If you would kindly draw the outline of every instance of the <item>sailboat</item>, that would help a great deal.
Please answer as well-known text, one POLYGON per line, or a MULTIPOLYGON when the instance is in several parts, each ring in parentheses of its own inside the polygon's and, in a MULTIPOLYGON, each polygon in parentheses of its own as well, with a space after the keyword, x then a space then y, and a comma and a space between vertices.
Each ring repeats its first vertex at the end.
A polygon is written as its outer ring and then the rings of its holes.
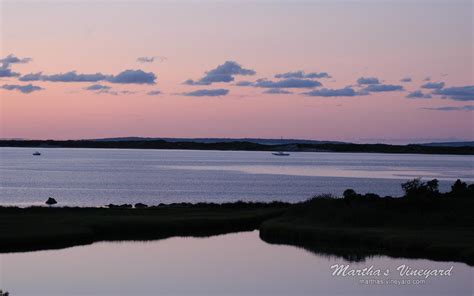
MULTIPOLYGON (((279 156, 288 156, 291 154, 286 152, 280 151, 277 152, 272 152, 272 155, 279 156)), ((281 141, 283 145, 283 138, 281 138, 281 141)))

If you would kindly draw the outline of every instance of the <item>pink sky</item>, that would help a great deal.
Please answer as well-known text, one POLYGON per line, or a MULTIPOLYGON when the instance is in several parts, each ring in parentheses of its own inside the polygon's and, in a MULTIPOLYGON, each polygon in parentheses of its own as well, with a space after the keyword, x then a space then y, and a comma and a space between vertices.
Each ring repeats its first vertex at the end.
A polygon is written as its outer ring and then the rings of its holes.
POLYGON ((1 59, 12 53, 19 58, 32 57, 32 62, 9 65, 9 69, 20 74, 14 77, 0 77, 0 86, 33 84, 44 89, 25 94, 17 90, 0 89, 0 138, 69 139, 128 136, 169 137, 230 137, 297 138, 354 141, 386 138, 388 142, 424 140, 474 139, 472 103, 474 96, 453 97, 433 94, 431 98, 406 99, 410 92, 421 90, 426 94, 437 90, 420 88, 426 77, 431 77, 431 82, 444 82, 446 93, 453 87, 473 87, 473 18, 471 1, 420 1, 377 2, 371 1, 346 2, 318 1, 296 4, 286 0, 280 3, 223 1, 198 3, 187 1, 168 3, 158 1, 145 3, 84 1, 80 2, 35 2, 1 1, 1 59), (24 74, 42 72, 47 75, 63 73, 74 70, 78 73, 115 75, 127 69, 141 70, 154 73, 157 77, 155 85, 123 83, 97 82, 112 89, 107 93, 99 93, 83 89, 95 83, 79 82, 20 81, 24 74), (274 74, 297 71, 326 72, 333 77, 317 79, 323 86, 311 88, 286 88, 292 94, 264 94, 265 88, 234 86, 237 81, 254 81, 265 78, 277 81, 274 74), (328 97, 302 95, 302 93, 323 88, 334 89, 349 87, 358 92, 366 86, 355 86, 359 77, 377 77, 382 85, 402 85, 404 91, 372 92, 367 95, 328 97), (197 80, 226 61, 235 61, 244 68, 254 70, 257 74, 248 76, 233 75, 234 82, 190 86, 182 83, 188 79, 197 80), (229 93, 220 97, 186 96, 182 93, 202 90, 227 89, 229 93), (137 57, 166 56, 164 61, 138 63, 137 57), (152 90, 160 90, 161 94, 156 96, 146 95, 152 90), (399 82, 402 77, 411 77, 413 81, 406 83, 399 82), (110 94, 111 92, 130 91, 134 94, 110 94))

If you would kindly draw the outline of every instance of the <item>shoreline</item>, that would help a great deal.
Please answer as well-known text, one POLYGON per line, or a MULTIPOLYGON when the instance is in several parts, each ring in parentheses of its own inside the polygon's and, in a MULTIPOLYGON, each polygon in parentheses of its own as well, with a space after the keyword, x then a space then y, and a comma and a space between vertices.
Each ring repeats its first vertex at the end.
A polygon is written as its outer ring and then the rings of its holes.
POLYGON ((194 204, 189 203, 163 204, 149 207, 143 204, 110 205, 106 208, 58 207, 0 207, 0 253, 21 252, 63 248, 94 243, 99 241, 154 240, 178 236, 192 236, 201 237, 243 231, 259 230, 259 236, 264 242, 299 246, 313 252, 340 256, 351 261, 359 261, 369 256, 384 255, 395 257, 420 258, 442 261, 455 261, 474 266, 474 219, 471 211, 474 207, 474 184, 469 185, 458 180, 447 193, 438 193, 435 180, 423 183, 416 179, 401 185, 409 188, 405 196, 396 198, 370 194, 360 195, 349 189, 345 191, 343 199, 324 195, 299 203, 271 202, 200 203, 194 204))
POLYGON ((404 145, 376 144, 331 143, 314 144, 302 143, 296 143, 276 144, 272 145, 241 141, 208 143, 196 142, 169 142, 162 140, 138 141, 102 141, 80 140, 0 140, 0 147, 21 148, 34 148, 38 149, 47 148, 77 148, 116 149, 143 149, 166 150, 194 150, 217 151, 259 151, 274 152, 278 151, 297 152, 320 152, 343 153, 373 153, 406 154, 425 154, 448 155, 474 155, 474 146, 455 146, 451 147, 443 146, 430 146, 414 144, 404 145))

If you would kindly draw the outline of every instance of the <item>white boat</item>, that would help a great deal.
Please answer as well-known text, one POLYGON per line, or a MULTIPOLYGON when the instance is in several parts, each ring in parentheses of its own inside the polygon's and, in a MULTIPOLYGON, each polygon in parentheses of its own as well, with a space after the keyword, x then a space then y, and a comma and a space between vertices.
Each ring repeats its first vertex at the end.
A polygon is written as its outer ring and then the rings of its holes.
POLYGON ((41 154, 41 153, 37 151, 32 154, 34 156, 40 156, 41 154))
POLYGON ((285 153, 285 152, 280 151, 278 152, 273 152, 272 154, 276 156, 287 156, 291 155, 289 153, 285 153))

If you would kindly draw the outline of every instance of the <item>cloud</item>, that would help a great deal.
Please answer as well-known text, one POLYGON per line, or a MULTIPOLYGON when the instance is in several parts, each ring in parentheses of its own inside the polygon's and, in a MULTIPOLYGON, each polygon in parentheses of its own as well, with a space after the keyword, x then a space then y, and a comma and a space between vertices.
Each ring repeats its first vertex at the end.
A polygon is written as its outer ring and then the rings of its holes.
POLYGON ((154 62, 155 57, 138 57, 137 60, 138 62, 145 63, 150 63, 154 62))
POLYGON ((415 90, 417 91, 414 91, 410 93, 405 97, 408 98, 415 98, 413 99, 420 98, 429 98, 433 97, 429 94, 425 94, 421 91, 419 90, 415 90))
POLYGON ((37 81, 60 82, 92 82, 107 81, 111 83, 132 84, 155 84, 156 77, 154 73, 150 72, 145 72, 141 70, 126 70, 116 75, 106 75, 101 73, 89 74, 79 74, 75 71, 71 71, 64 73, 50 75, 46 75, 41 72, 36 73, 32 73, 24 75, 19 78, 20 81, 37 81))
POLYGON ((115 90, 108 86, 100 84, 94 84, 84 88, 86 90, 95 92, 97 94, 108 94, 116 96, 121 95, 128 95, 136 93, 137 92, 126 90, 115 90))
POLYGON ((19 78, 20 81, 39 81, 60 82, 96 82, 101 81, 106 79, 108 77, 105 75, 100 73, 90 74, 77 74, 76 71, 72 71, 64 73, 50 75, 46 75, 42 74, 42 72, 26 74, 19 78))
POLYGON ((10 69, 10 65, 13 64, 23 63, 27 63, 31 61, 31 58, 19 58, 11 54, 4 58, 0 59, 0 64, 1 62, 0 69, 0 78, 9 77, 16 77, 20 76, 20 74, 16 72, 14 72, 10 69))
POLYGON ((161 93, 161 91, 159 90, 152 90, 154 91, 149 91, 147 94, 147 95, 152 96, 160 95, 161 93))
POLYGON ((382 92, 399 91, 404 90, 403 86, 399 85, 379 84, 373 84, 369 85, 362 90, 362 92, 382 92))
POLYGON ((33 59, 29 58, 19 58, 12 54, 9 55, 2 59, 0 59, 0 63, 2 63, 2 68, 8 68, 10 64, 22 63, 22 64, 30 62, 33 59))
POLYGON ((95 91, 102 90, 107 90, 111 89, 111 87, 99 84, 94 84, 89 86, 83 89, 88 90, 95 91))
POLYGON ((110 77, 106 80, 111 83, 128 84, 155 84, 156 76, 154 73, 150 72, 145 72, 141 70, 126 70, 114 76, 110 77))
POLYGON ((108 89, 103 89, 96 92, 98 94, 108 94, 116 96, 121 95, 127 95, 134 94, 137 92, 126 90, 118 91, 110 88, 108 89))
POLYGON ((371 85, 380 84, 380 82, 378 78, 372 77, 359 77, 361 78, 357 79, 357 84, 362 85, 371 85))
POLYGON ((31 84, 25 85, 18 85, 6 84, 1 87, 1 88, 7 90, 17 90, 23 93, 28 94, 32 92, 41 90, 44 89, 38 86, 35 86, 31 84))
POLYGON ((200 90, 199 90, 183 93, 183 95, 188 96, 198 96, 196 97, 209 96, 213 97, 216 96, 224 96, 228 94, 229 92, 229 90, 225 89, 202 89, 200 90))
POLYGON ((427 89, 442 89, 445 85, 445 83, 443 82, 428 82, 424 84, 420 87, 427 89))
POLYGON ((246 69, 237 63, 233 61, 226 61, 224 64, 220 65, 213 69, 205 73, 203 77, 196 81, 189 79, 184 82, 184 84, 193 85, 209 85, 213 83, 224 82, 230 82, 234 80, 234 76, 238 75, 242 75, 246 76, 251 75, 255 75, 256 73, 255 71, 250 69, 246 69))
POLYGON ((266 90, 262 93, 271 94, 291 94, 292 92, 282 89, 278 88, 271 88, 266 90))
POLYGON ((237 86, 252 86, 254 83, 250 81, 240 81, 235 84, 237 86))
POLYGON ((441 89, 436 90, 432 93, 434 94, 442 96, 443 98, 455 100, 460 101, 473 101, 474 99, 474 84, 469 86, 452 87, 441 89))
POLYGON ((401 79, 400 82, 411 82, 412 80, 412 78, 410 77, 405 77, 401 79))
POLYGON ((463 106, 457 107, 451 106, 437 107, 421 108, 426 110, 441 111, 474 111, 474 105, 467 105, 463 106))
POLYGON ((256 87, 269 88, 308 88, 317 87, 323 85, 319 82, 314 80, 304 79, 299 79, 291 78, 289 79, 285 79, 277 81, 274 81, 263 79, 258 80, 252 85, 256 87))
POLYGON ((5 77, 16 77, 20 76, 20 74, 16 72, 13 72, 11 69, 7 68, 0 67, 0 78, 5 77))
POLYGON ((151 57, 139 57, 137 58, 137 62, 144 63, 152 63, 156 60, 159 60, 161 62, 167 59, 165 58, 167 57, 159 56, 153 56, 151 57))
POLYGON ((278 78, 284 78, 282 79, 295 78, 304 79, 304 78, 308 79, 323 78, 331 78, 331 76, 326 72, 319 72, 321 73, 316 72, 306 73, 303 71, 296 71, 294 72, 289 72, 285 73, 277 74, 273 77, 278 78))
POLYGON ((358 93, 353 89, 349 87, 343 87, 345 88, 337 89, 331 89, 323 88, 318 90, 314 90, 307 92, 303 93, 303 95, 319 97, 352 97, 358 95, 358 93))

